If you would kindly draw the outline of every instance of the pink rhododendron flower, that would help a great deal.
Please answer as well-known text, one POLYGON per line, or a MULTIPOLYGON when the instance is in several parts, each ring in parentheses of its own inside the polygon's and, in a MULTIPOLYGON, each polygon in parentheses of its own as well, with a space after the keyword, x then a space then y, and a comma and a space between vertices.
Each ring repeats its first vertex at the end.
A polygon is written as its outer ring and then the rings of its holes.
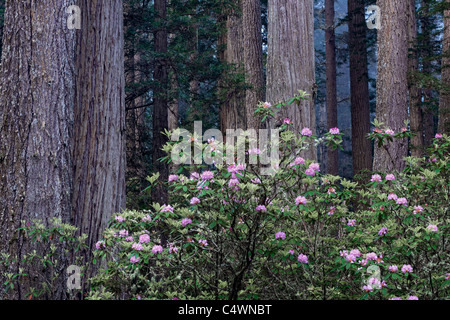
POLYGON ((122 237, 127 237, 128 235, 128 231, 126 230, 120 230, 119 232, 119 236, 122 237))
POLYGON ((144 222, 151 222, 152 220, 150 216, 151 215, 147 215, 143 217, 142 220, 144 222))
POLYGON ((105 248, 105 242, 102 240, 98 241, 95 245, 96 249, 98 250, 102 247, 105 248))
POLYGON ((190 179, 193 180, 199 179, 200 177, 200 175, 196 172, 192 172, 190 175, 190 179))
POLYGON ((402 272, 404 273, 409 272, 409 273, 413 272, 413 269, 411 265, 403 265, 401 269, 402 272))
POLYGON ((306 168, 305 174, 309 176, 315 176, 315 170, 310 168, 309 168, 307 170, 306 168))
POLYGON ((388 270, 391 272, 397 272, 398 270, 398 266, 394 265, 392 265, 388 267, 388 270))
POLYGON ((373 290, 372 286, 368 285, 365 286, 364 285, 362 289, 367 292, 373 292, 373 290))
POLYGON ((188 218, 183 218, 185 219, 182 219, 181 223, 183 227, 184 227, 189 224, 192 223, 192 220, 188 218))
POLYGON ((256 211, 267 211, 267 208, 263 205, 259 205, 256 207, 256 211))
POLYGON ((166 205, 164 204, 161 209, 161 212, 169 212, 173 213, 174 208, 170 205, 166 205))
POLYGON ((392 129, 386 129, 385 132, 385 134, 392 135, 396 134, 395 133, 392 129))
POLYGON ((407 300, 419 300, 417 296, 409 296, 407 300))
POLYGON ((392 192, 388 195, 388 200, 397 200, 398 198, 398 196, 392 192))
POLYGON ((190 204, 193 205, 200 203, 200 199, 196 197, 194 197, 190 200, 190 204))
POLYGON ((132 246, 132 249, 139 251, 141 251, 143 248, 142 244, 138 243, 134 243, 132 246))
POLYGON ((139 257, 132 256, 130 259, 130 262, 134 264, 135 263, 139 262, 139 257))
POLYGON ((449 280, 450 280, 450 273, 446 273, 446 278, 444 279, 449 280))
POLYGON ((366 253, 366 258, 367 260, 371 260, 376 261, 378 257, 376 253, 372 252, 367 254, 366 253))
POLYGON ((330 187, 327 192, 329 195, 333 193, 334 194, 336 194, 336 190, 332 187, 330 187))
POLYGON ((320 165, 317 163, 312 163, 309 165, 309 169, 313 169, 315 171, 320 172, 320 165))
POLYGON ((264 102, 263 106, 264 108, 268 108, 272 106, 271 103, 267 102, 264 102))
POLYGON ((277 232, 275 235, 275 239, 280 239, 284 240, 286 238, 286 234, 283 232, 277 232))
POLYGON ((293 249, 290 249, 289 252, 289 254, 293 255, 295 252, 293 249))
POLYGON ((350 226, 355 226, 356 224, 356 220, 354 219, 349 219, 347 225, 350 226))
POLYGON ((305 136, 310 136, 312 135, 312 131, 308 128, 303 128, 301 132, 302 135, 305 136))
POLYGON ((140 235, 139 239, 139 243, 146 243, 150 242, 150 236, 147 234, 144 234, 140 235))
POLYGON ((120 216, 115 216, 115 220, 121 223, 125 221, 125 217, 124 219, 123 217, 119 215, 120 216))
POLYGON ((260 184, 261 182, 262 181, 258 178, 253 178, 255 179, 251 179, 251 182, 256 184, 260 184))
POLYGON ((298 258, 296 259, 300 262, 306 264, 308 263, 308 258, 307 256, 303 254, 299 254, 298 258))
POLYGON ((210 180, 214 178, 214 173, 210 171, 205 171, 201 174, 201 178, 204 180, 210 180))
POLYGON ((398 198, 396 201, 396 203, 402 205, 407 206, 407 199, 403 197, 402 198, 398 198))
POLYGON ((169 175, 168 180, 168 182, 176 181, 180 180, 179 179, 178 175, 169 175))
POLYGON ((387 234, 388 230, 386 227, 383 227, 383 229, 382 227, 378 233, 380 236, 387 234))
POLYGON ((328 215, 333 215, 335 212, 335 208, 336 207, 332 206, 330 208, 330 212, 329 210, 328 215))
POLYGON ((297 165, 301 165, 305 164, 305 160, 301 157, 297 157, 294 161, 294 164, 297 165))
POLYGON ((440 139, 443 138, 442 134, 438 133, 436 133, 435 137, 436 139, 440 139))
POLYGON ((133 241, 133 237, 131 236, 127 237, 125 239, 126 242, 132 242, 133 241))
POLYGON ((347 256, 346 254, 345 260, 348 262, 352 263, 356 262, 356 256, 352 255, 353 254, 348 254, 347 256))
POLYGON ((152 251, 154 254, 161 253, 162 253, 163 249, 164 248, 160 245, 154 245, 152 249, 152 251))
POLYGON ((377 181, 381 182, 382 180, 381 176, 377 174, 375 174, 371 176, 371 180, 370 181, 372 182, 377 181))
POLYGON ((427 230, 431 232, 438 232, 438 228, 437 225, 430 224, 427 226, 427 230))
POLYGON ((339 134, 339 132, 340 132, 338 128, 332 128, 329 130, 329 134, 330 133, 334 135, 339 134))
POLYGON ((395 176, 392 174, 387 174, 385 178, 387 181, 391 181, 395 180, 395 176))
POLYGON ((402 298, 400 297, 391 297, 393 298, 389 298, 389 300, 402 300, 402 298))
POLYGON ((285 118, 283 122, 285 124, 291 124, 292 123, 290 119, 289 118, 285 118))
POLYGON ((208 246, 207 240, 205 239, 201 240, 203 239, 201 239, 198 241, 200 245, 204 246, 208 246))
POLYGON ((351 250, 349 254, 354 255, 356 257, 360 257, 361 255, 361 254, 360 250, 356 249, 352 249, 354 250, 351 250))
POLYGON ((239 184, 239 180, 237 179, 230 179, 230 180, 228 184, 229 187, 232 188, 237 189, 236 186, 237 188, 239 184))
POLYGON ((307 199, 306 198, 302 196, 298 196, 295 200, 296 205, 302 204, 306 205, 307 201, 307 199))

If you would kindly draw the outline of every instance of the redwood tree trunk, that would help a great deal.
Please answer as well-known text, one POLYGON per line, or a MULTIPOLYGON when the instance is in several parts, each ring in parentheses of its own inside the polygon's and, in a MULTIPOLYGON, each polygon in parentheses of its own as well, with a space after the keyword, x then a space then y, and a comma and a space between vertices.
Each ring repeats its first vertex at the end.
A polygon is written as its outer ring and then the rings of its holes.
MULTIPOLYGON (((376 117, 388 127, 396 132, 400 131, 404 125, 404 121, 408 119, 408 87, 407 83, 408 61, 408 36, 407 13, 408 6, 406 2, 394 0, 378 0, 377 4, 380 8, 381 12, 381 27, 378 31, 377 58, 377 104, 376 117)), ((381 147, 375 146, 374 161, 374 171, 383 171, 402 170, 405 164, 403 158, 407 156, 408 148, 406 139, 399 140, 394 138, 394 141, 381 147)))
MULTIPOLYGON (((70 145, 71 125, 73 118, 74 96, 74 65, 75 31, 67 29, 65 9, 72 3, 68 0, 48 0, 44 1, 8 1, 5 15, 0 92, 0 250, 5 250, 20 259, 30 249, 22 234, 15 231, 22 226, 22 221, 29 222, 33 219, 41 219, 46 226, 52 217, 60 217, 64 222, 69 222, 71 211, 71 197, 72 171, 67 169, 72 165, 70 145)), ((19 284, 17 298, 21 299, 26 292, 19 284)))
POLYGON ((359 0, 348 0, 349 24, 349 52, 350 74, 351 104, 352 142, 352 149, 353 171, 354 175, 360 174, 364 170, 372 171, 372 149, 370 140, 365 137, 370 131, 370 114, 369 99, 368 76, 367 47, 366 49, 366 28, 364 6, 359 0))
MULTIPOLYGON (((326 95, 327 117, 327 123, 328 129, 333 128, 338 126, 337 119, 337 91, 336 76, 336 51, 335 40, 334 19, 335 14, 334 9, 334 0, 325 0, 325 34, 326 56, 326 95)), ((328 147, 327 158, 327 172, 334 175, 338 175, 338 149, 334 150, 328 147)))
POLYGON ((245 99, 245 103, 247 126, 248 129, 253 129, 258 130, 261 126, 260 119, 253 114, 259 102, 264 99, 264 86, 263 63, 262 51, 261 16, 261 9, 260 0, 242 0, 242 15, 243 37, 244 43, 243 45, 244 51, 245 79, 247 84, 251 86, 246 92, 245 99))
MULTIPOLYGON (((225 91, 222 96, 222 101, 220 109, 220 127, 222 132, 225 133, 227 129, 247 129, 246 120, 245 95, 245 91, 240 88, 241 83, 234 81, 230 84, 230 79, 235 80, 236 76, 245 72, 243 63, 244 59, 244 53, 243 42, 244 40, 242 24, 242 14, 240 11, 241 6, 239 0, 239 6, 236 6, 235 10, 229 13, 226 19, 226 33, 221 36, 219 40, 219 46, 225 47, 220 56, 220 60, 225 63, 231 68, 230 73, 225 75, 221 81, 221 86, 225 91)), ((223 138, 226 142, 226 137, 223 138)))
MULTIPOLYGON (((442 54, 443 52, 442 65, 441 78, 443 86, 441 93, 439 108, 439 115, 438 132, 443 133, 450 134, 450 10, 444 10, 444 28, 443 37, 442 54)), ((445 1, 450 3, 450 0, 445 1)))
MULTIPOLYGON (((296 130, 301 131, 304 127, 308 127, 315 133, 316 119, 314 103, 315 91, 315 65, 314 42, 314 23, 313 0, 300 0, 296 1, 286 0, 269 0, 268 13, 268 48, 266 100, 273 104, 284 101, 298 94, 298 90, 306 91, 310 96, 311 100, 302 102, 301 106, 292 105, 279 112, 277 116, 279 122, 285 117, 290 118, 296 130)), ((316 146, 302 153, 309 159, 317 159, 316 146)))
POLYGON ((73 212, 75 225, 79 226, 82 232, 88 234, 88 244, 92 249, 98 240, 102 238, 102 233, 112 215, 125 208, 125 115, 123 19, 123 5, 121 0, 80 0, 79 4, 82 14, 82 30, 78 33, 76 65, 77 77, 77 88, 75 104, 74 139, 73 143, 74 167, 74 178, 75 184, 73 198, 73 212))
POLYGON ((167 183, 169 172, 167 164, 163 163, 159 159, 167 155, 160 149, 166 144, 169 139, 161 133, 168 128, 168 97, 167 93, 168 87, 168 73, 166 60, 164 56, 167 52, 168 44, 168 33, 164 26, 167 12, 167 5, 166 0, 156 0, 154 6, 157 17, 161 23, 161 27, 154 33, 155 50, 159 56, 155 61, 154 78, 158 85, 154 91, 153 128, 153 171, 160 174, 159 180, 161 183, 156 185, 152 191, 152 200, 161 204, 167 204, 168 200, 168 192, 162 183, 167 183))

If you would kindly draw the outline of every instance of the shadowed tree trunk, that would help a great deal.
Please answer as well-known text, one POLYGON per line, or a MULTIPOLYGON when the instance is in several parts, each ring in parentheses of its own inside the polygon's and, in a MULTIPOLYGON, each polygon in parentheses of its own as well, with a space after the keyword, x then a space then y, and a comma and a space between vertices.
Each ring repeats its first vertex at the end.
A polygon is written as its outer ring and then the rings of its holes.
MULTIPOLYGON (((167 93, 168 87, 168 77, 167 62, 164 56, 167 52, 168 44, 168 34, 165 26, 165 22, 167 11, 167 5, 166 0, 156 0, 154 5, 156 16, 160 23, 160 28, 154 33, 155 49, 158 56, 155 60, 154 80, 157 82, 157 89, 154 90, 153 129, 153 171, 160 173, 159 181, 163 183, 167 183, 169 172, 167 164, 160 161, 159 159, 167 155, 161 149, 167 143, 168 139, 162 132, 168 128, 168 97, 167 93)), ((162 184, 158 184, 152 190, 152 200, 161 204, 168 204, 168 191, 162 184)))
MULTIPOLYGON (((336 67, 336 54, 334 17, 335 15, 334 8, 334 0, 325 0, 325 34, 326 56, 326 94, 327 116, 327 123, 328 129, 333 128, 338 126, 337 119, 337 100, 336 67)), ((327 170, 329 174, 338 175, 338 150, 333 150, 328 147, 327 156, 327 170)))
POLYGON ((125 208, 125 97, 123 23, 123 5, 121 0, 80 0, 79 4, 82 14, 81 30, 78 34, 77 45, 76 69, 77 73, 77 88, 75 104, 74 137, 73 146, 75 184, 73 198, 73 211, 75 225, 79 226, 82 232, 88 234, 88 243, 91 249, 98 240, 102 238, 102 233, 112 215, 125 208))
POLYGON ((415 0, 408 0, 408 23, 409 45, 408 70, 408 79, 410 123, 411 131, 416 134, 411 139, 411 155, 421 157, 423 152, 423 121, 420 97, 420 90, 416 84, 416 80, 414 76, 418 70, 417 39, 417 26, 415 4, 415 0))
MULTIPOLYGON (((5 250, 21 259, 30 248, 22 233, 15 230, 23 226, 22 221, 29 223, 33 219, 40 219, 47 226, 51 218, 58 217, 65 222, 69 222, 71 211, 71 196, 72 172, 68 168, 72 166, 70 147, 71 125, 73 118, 75 80, 74 71, 75 31, 67 29, 65 9, 72 3, 68 0, 48 0, 44 1, 8 1, 5 15, 0 92, 0 250, 5 250)), ((54 299, 60 299, 65 289, 61 286, 52 293, 54 299)), ((28 288, 19 285, 17 289, 18 299, 22 299, 28 288)))
MULTIPOLYGON (((303 101, 300 106, 291 105, 280 111, 277 117, 277 123, 287 116, 292 121, 296 130, 300 131, 305 127, 309 127, 314 133, 316 129, 316 119, 314 103, 315 93, 315 66, 314 43, 314 23, 313 0, 300 0, 296 1, 284 0, 268 0, 268 48, 266 100, 273 104, 285 101, 298 94, 299 89, 310 94, 311 101, 303 101)), ((308 150, 303 152, 302 156, 313 160, 317 159, 316 147, 312 147, 308 150)))
MULTIPOLYGON (((380 7, 381 13, 381 27, 378 31, 377 58, 377 103, 376 118, 385 124, 385 126, 397 132, 404 126, 404 121, 408 119, 408 88, 407 84, 408 60, 408 42, 407 3, 395 0, 379 0, 376 4, 380 7)), ((403 158, 407 156, 408 149, 407 140, 393 139, 395 140, 381 147, 375 146, 374 159, 374 170, 388 172, 394 170, 402 170, 405 164, 403 158)))
POLYGON ((247 128, 258 130, 261 126, 260 119, 253 114, 259 102, 264 99, 264 84, 261 27, 262 29, 261 16, 261 9, 260 0, 242 0, 242 13, 243 39, 245 74, 246 83, 252 87, 246 90, 245 101, 247 128))
MULTIPOLYGON (((450 10, 444 10, 444 26, 442 52, 443 53, 442 64, 441 78, 443 86, 441 93, 439 108, 439 115, 438 132, 443 133, 450 134, 450 10)), ((445 1, 450 3, 450 0, 445 1)))
POLYGON ((370 140, 366 136, 370 131, 370 115, 369 100, 368 77, 368 69, 366 39, 366 28, 364 6, 359 0, 348 0, 349 24, 349 52, 350 74, 351 106, 352 140, 352 151, 353 169, 354 175, 360 174, 364 170, 372 171, 372 149, 370 140))

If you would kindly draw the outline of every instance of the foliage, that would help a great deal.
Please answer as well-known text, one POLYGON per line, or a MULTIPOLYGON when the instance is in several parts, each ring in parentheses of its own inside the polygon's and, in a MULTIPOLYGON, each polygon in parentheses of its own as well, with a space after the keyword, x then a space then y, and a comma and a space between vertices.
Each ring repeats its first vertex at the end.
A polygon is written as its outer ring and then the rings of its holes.
MULTIPOLYGON (((340 144, 338 129, 319 139, 304 129, 301 133, 293 132, 288 120, 284 124, 279 144, 281 156, 270 175, 261 175, 261 164, 252 164, 251 157, 259 157, 269 149, 254 150, 247 155, 249 164, 215 165, 213 169, 204 166, 180 168, 180 173, 169 176, 170 204, 153 204, 148 211, 126 211, 114 217, 102 240, 97 245, 96 258, 106 260, 106 265, 92 280, 92 290, 88 299, 381 299, 447 299, 450 293, 449 246, 449 163, 450 137, 438 135, 424 158, 406 157, 407 167, 403 172, 374 173, 371 180, 363 184, 321 173, 319 164, 301 157, 301 151, 314 143, 340 144)), ((210 138, 202 147, 215 155, 225 150, 219 141, 210 138)), ((276 109, 287 104, 273 105, 260 104, 258 111, 270 116, 276 109)), ((179 142, 171 141, 165 150, 170 153, 179 142)), ((305 98, 300 95, 287 103, 305 98)), ((382 143, 389 143, 384 135, 382 143)))

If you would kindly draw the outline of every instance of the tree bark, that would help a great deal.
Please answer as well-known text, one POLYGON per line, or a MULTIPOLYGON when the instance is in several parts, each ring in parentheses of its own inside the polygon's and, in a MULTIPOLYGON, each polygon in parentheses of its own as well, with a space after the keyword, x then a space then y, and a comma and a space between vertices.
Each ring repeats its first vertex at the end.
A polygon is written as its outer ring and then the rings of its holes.
MULTIPOLYGON (((285 117, 290 118, 296 130, 300 131, 305 127, 310 128, 314 133, 316 129, 316 119, 314 102, 315 94, 315 65, 314 42, 314 23, 313 0, 300 0, 296 1, 284 0, 269 0, 268 13, 268 52, 266 90, 266 100, 273 104, 285 101, 298 94, 298 90, 306 91, 310 96, 311 100, 302 102, 301 106, 291 105, 280 111, 277 116, 278 123, 285 117)), ((317 159, 316 147, 312 145, 309 150, 302 152, 302 156, 313 160, 317 159)))
MULTIPOLYGON (((381 27, 378 31, 377 58, 377 104, 376 117, 388 127, 396 132, 400 131, 404 125, 404 121, 408 119, 408 88, 407 84, 408 60, 408 44, 407 3, 394 0, 379 0, 376 4, 380 7, 381 13, 381 27)), ((405 165, 403 158, 407 156, 408 150, 407 139, 394 139, 393 142, 386 144, 381 147, 375 146, 374 161, 374 171, 383 171, 402 170, 405 165)))
MULTIPOLYGON (((69 222, 71 211, 71 197, 72 173, 68 168, 72 166, 70 145, 71 125, 73 118, 75 78, 74 71, 75 31, 67 29, 65 9, 72 3, 68 0, 48 0, 44 1, 8 1, 5 16, 1 70, 0 95, 0 248, 21 259, 29 250, 29 245, 21 232, 15 230, 34 219, 40 219, 46 226, 53 217, 59 217, 65 222, 69 222)), ((22 299, 27 288, 17 287, 18 298, 22 299)))
POLYGON ((125 208, 125 99, 123 19, 123 5, 121 0, 80 0, 79 4, 82 14, 81 30, 78 35, 76 64, 77 76, 77 89, 75 103, 74 136, 73 146, 74 166, 74 180, 73 209, 74 223, 81 228, 82 232, 88 234, 88 245, 93 249, 96 242, 102 238, 102 234, 111 216, 125 208))
POLYGON ((351 106, 352 144, 352 150, 353 172, 355 176, 365 170, 372 171, 372 149, 370 140, 366 136, 370 131, 370 113, 369 98, 368 75, 368 67, 366 41, 366 29, 364 5, 359 0, 348 0, 349 24, 349 52, 350 74, 351 106))
POLYGON ((165 25, 167 10, 167 5, 166 0, 156 0, 154 4, 155 11, 161 27, 154 33, 155 49, 158 56, 155 60, 154 79, 158 85, 154 91, 153 128, 153 171, 160 173, 159 182, 152 190, 152 200, 161 204, 168 204, 168 192, 162 183, 167 183, 169 172, 167 164, 163 163, 159 159, 167 155, 161 149, 167 143, 168 139, 162 132, 168 128, 168 97, 167 93, 168 87, 168 75, 167 62, 164 56, 167 52, 168 46, 168 34, 165 25))
POLYGON ((415 75, 418 71, 417 38, 417 26, 415 4, 415 0, 408 0, 408 12, 407 10, 408 18, 409 51, 408 64, 408 80, 409 102, 410 126, 411 130, 414 134, 411 139, 411 155, 414 156, 421 157, 423 152, 423 121, 420 97, 420 89, 417 87, 416 82, 415 75))
MULTIPOLYGON (((450 10, 444 10, 444 24, 443 39, 442 52, 443 56, 441 65, 442 65, 441 77, 443 88, 441 92, 440 102, 439 107, 439 113, 438 132, 443 133, 450 134, 450 10)), ((450 3, 450 0, 445 1, 450 3)))
MULTIPOLYGON (((239 73, 243 75, 245 71, 243 62, 244 60, 244 51, 243 44, 244 38, 242 24, 242 12, 240 12, 241 5, 239 0, 239 5, 236 6, 235 10, 227 15, 226 22, 226 33, 221 36, 219 40, 219 46, 225 47, 220 56, 221 62, 226 63, 231 68, 230 73, 225 75, 221 81, 221 87, 225 89, 220 109, 220 129, 225 134, 227 129, 238 129, 247 130, 246 120, 245 97, 245 90, 241 89, 243 77, 239 77, 239 73), (234 81, 231 87, 229 82, 230 78, 234 81), (237 76, 241 81, 235 80, 237 76)), ((226 142, 226 137, 223 138, 226 142)))
MULTIPOLYGON (((325 0, 325 34, 326 56, 326 95, 327 117, 327 125, 328 129, 338 127, 337 118, 337 86, 336 79, 337 81, 336 68, 337 70, 336 61, 335 29, 334 20, 335 13, 334 0, 325 0)), ((329 174, 338 175, 338 149, 334 150, 328 147, 327 154, 327 170, 329 174)))
POLYGON ((245 74, 245 82, 252 87, 246 90, 245 99, 245 103, 247 128, 258 130, 261 126, 261 119, 253 114, 259 102, 264 99, 264 79, 263 68, 262 45, 262 37, 261 30, 262 26, 261 17, 261 9, 260 0, 242 0, 242 14, 243 39, 245 74))

